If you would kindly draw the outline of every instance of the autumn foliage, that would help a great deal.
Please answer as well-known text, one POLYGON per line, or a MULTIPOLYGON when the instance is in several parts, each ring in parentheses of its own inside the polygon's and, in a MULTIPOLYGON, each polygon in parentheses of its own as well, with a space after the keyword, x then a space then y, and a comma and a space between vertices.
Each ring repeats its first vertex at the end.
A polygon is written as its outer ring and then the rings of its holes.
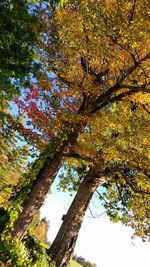
POLYGON ((134 0, 130 1, 124 0, 78 0, 76 1, 60 1, 56 8, 44 5, 40 13, 40 22, 34 29, 41 32, 38 40, 37 57, 43 68, 41 74, 37 80, 29 81, 24 89, 20 98, 15 97, 13 101, 18 107, 19 118, 21 117, 23 122, 18 125, 31 145, 36 145, 42 153, 42 162, 36 176, 32 181, 21 211, 14 225, 14 237, 19 236, 22 240, 33 217, 41 206, 56 175, 62 165, 66 173, 60 177, 60 186, 71 191, 77 190, 77 196, 74 201, 82 196, 83 202, 73 202, 68 213, 52 246, 53 257, 59 267, 68 263, 73 251, 80 226, 78 222, 78 210, 82 219, 94 191, 101 183, 101 188, 98 192, 99 198, 111 220, 115 222, 120 220, 124 224, 132 227, 136 235, 141 236, 144 240, 149 239, 150 185, 149 179, 150 175, 150 148, 149 144, 150 136, 150 84, 149 71, 150 55, 149 44, 150 40, 149 27, 149 0, 134 0), (21 221, 25 221, 22 228, 21 221), (66 230, 65 222, 69 229, 66 230), (83 188, 89 193, 83 192, 83 188), (75 218, 72 222, 70 218, 75 218))

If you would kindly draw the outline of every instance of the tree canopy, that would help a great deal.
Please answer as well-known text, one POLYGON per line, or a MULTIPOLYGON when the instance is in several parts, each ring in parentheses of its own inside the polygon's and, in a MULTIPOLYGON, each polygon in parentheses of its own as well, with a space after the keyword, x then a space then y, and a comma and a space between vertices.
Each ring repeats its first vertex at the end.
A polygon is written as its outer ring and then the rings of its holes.
MULTIPOLYGON (((52 5, 43 5, 39 13, 39 21, 34 27, 34 31, 40 33, 36 50, 36 55, 43 68, 43 72, 38 79, 29 81, 20 98, 15 97, 14 101, 18 107, 19 114, 25 118, 20 130, 27 136, 27 140, 32 144, 36 144, 41 153, 39 158, 30 170, 19 189, 14 196, 14 201, 24 193, 25 197, 21 203, 20 212, 14 226, 14 237, 23 238, 34 215, 42 205, 49 188, 61 166, 67 171, 61 178, 60 187, 71 190, 77 190, 77 199, 84 193, 87 206, 90 200, 82 190, 86 188, 90 198, 94 191, 89 192, 91 182, 92 190, 96 189, 100 180, 109 173, 109 177, 98 191, 99 197, 108 214, 113 221, 121 220, 124 224, 129 225, 135 230, 135 234, 140 236, 145 240, 149 238, 150 188, 149 174, 150 152, 149 146, 150 130, 149 116, 150 112, 150 91, 149 68, 150 55, 149 46, 150 37, 149 30, 149 0, 131 0, 133 1, 113 0, 78 0, 76 1, 52 1, 52 5), (37 162, 41 163, 35 173, 34 168, 37 162)), ((14 64, 13 75, 10 71, 10 63, 5 59, 8 75, 4 81, 18 76, 21 80, 23 72, 18 66, 23 63, 26 76, 32 61, 33 44, 29 35, 29 40, 25 40, 27 45, 21 61, 14 64), (25 54, 30 56, 24 61, 25 54), (22 72, 17 73, 17 68, 22 72)), ((23 0, 25 11, 25 18, 30 17, 32 26, 35 18, 32 12, 27 12, 28 6, 23 0)), ((70 258, 77 236, 72 240, 68 237, 68 245, 66 240, 66 248, 71 243, 68 254, 70 258)), ((60 247, 54 246, 57 241, 57 236, 51 249, 59 255, 63 244, 60 243, 60 247)), ((71 215, 67 215, 62 225, 65 229, 64 223, 72 228, 71 215)), ((14 5, 4 5, 3 10, 10 6, 15 13, 14 5)), ((8 50, 13 49, 10 53, 14 54, 13 46, 8 46, 8 50)), ((24 20, 25 28, 31 29, 28 24, 24 20)), ((61 240, 61 228, 58 234, 59 240, 61 240)), ((85 214, 85 206, 79 210, 84 210, 81 217, 85 214)), ((76 206, 76 219, 77 219, 78 211, 76 206)), ((70 214, 75 214, 70 210, 70 214)))
POLYGON ((124 98, 133 102, 133 109, 139 104, 149 112, 149 78, 148 74, 149 68, 149 34, 148 27, 149 23, 148 8, 148 1, 139 1, 135 4, 124 1, 101 1, 101 4, 90 1, 78 1, 69 5, 67 1, 65 6, 56 10, 55 15, 51 16, 51 12, 42 14, 41 21, 43 33, 40 39, 41 43, 41 50, 39 56, 50 74, 47 76, 42 76, 34 87, 34 95, 31 87, 31 91, 25 99, 22 107, 24 112, 27 112, 28 117, 35 121, 31 123, 34 128, 41 132, 44 139, 50 139, 50 133, 63 131, 63 124, 65 121, 70 122, 76 120, 84 119, 88 121, 89 117, 97 111, 114 102, 118 102, 124 98), (133 13, 131 18, 130 16, 131 10, 133 13), (40 113, 38 119, 38 112, 40 113), (58 123, 53 122, 54 120, 58 123))

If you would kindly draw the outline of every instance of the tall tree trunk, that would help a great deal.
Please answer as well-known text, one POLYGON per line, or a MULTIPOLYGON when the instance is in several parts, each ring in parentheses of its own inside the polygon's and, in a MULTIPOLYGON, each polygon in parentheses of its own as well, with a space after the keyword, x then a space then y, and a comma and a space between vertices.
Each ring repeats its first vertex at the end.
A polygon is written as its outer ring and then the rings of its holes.
POLYGON ((68 137, 69 138, 65 141, 60 149, 50 161, 45 161, 44 165, 43 166, 39 172, 35 181, 33 184, 31 191, 27 200, 24 204, 23 210, 19 215, 19 216, 14 225, 14 230, 13 228, 12 236, 21 240, 26 234, 28 227, 36 213, 42 205, 44 201, 45 197, 48 192, 53 181, 62 163, 64 158, 69 152, 72 146, 75 144, 78 137, 82 130, 83 130, 84 126, 83 124, 78 124, 68 137))
POLYGON ((103 183, 106 182, 106 179, 100 178, 96 178, 96 177, 105 173, 96 166, 89 171, 89 172, 81 183, 79 187, 76 195, 67 213, 64 217, 64 219, 59 231, 57 235, 48 252, 50 256, 52 261, 56 262, 56 267, 66 267, 68 264, 73 255, 74 249, 80 228, 86 211, 93 194, 98 186, 103 183))

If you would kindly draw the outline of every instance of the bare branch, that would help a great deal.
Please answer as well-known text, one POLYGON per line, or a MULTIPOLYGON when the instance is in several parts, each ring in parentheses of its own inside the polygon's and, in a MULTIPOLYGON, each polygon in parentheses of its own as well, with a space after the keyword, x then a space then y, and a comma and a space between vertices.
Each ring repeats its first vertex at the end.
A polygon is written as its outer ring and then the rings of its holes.
MULTIPOLYGON (((92 218, 98 218, 105 214, 107 212, 105 211, 100 214, 96 215, 94 215, 90 207, 89 205, 88 209, 92 218)), ((89 215, 88 217, 90 217, 89 215)))

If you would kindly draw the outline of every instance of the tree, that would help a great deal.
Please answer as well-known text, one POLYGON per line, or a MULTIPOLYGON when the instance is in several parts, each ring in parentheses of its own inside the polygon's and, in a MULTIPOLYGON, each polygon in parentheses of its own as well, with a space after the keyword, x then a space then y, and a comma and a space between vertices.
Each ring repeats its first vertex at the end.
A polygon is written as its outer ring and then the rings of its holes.
POLYGON ((7 206, 8 202, 9 195, 11 194, 13 187, 13 185, 17 185, 15 184, 20 183, 23 175, 26 171, 27 165, 27 159, 30 153, 29 152, 29 147, 25 144, 21 146, 17 145, 17 142, 23 142, 23 136, 21 137, 15 128, 14 121, 15 123, 15 118, 12 117, 6 110, 5 113, 1 113, 0 122, 0 179, 0 189, 1 193, 0 200, 1 205, 7 206))
POLYGON ((30 73, 36 72, 36 67, 38 71, 38 65, 35 61, 33 64, 34 50, 36 44, 36 40, 37 34, 33 30, 36 24, 37 20, 37 14, 30 12, 30 8, 29 1, 24 0, 18 1, 10 0, 12 1, 6 0, 8 1, 1 1, 0 6, 1 10, 0 25, 0 71, 1 86, 0 93, 0 100, 2 103, 4 99, 10 99, 19 92, 20 85, 22 85, 25 80, 26 76, 30 73))
POLYGON ((104 171, 101 165, 100 168, 97 164, 96 166, 92 168, 81 183, 75 198, 70 207, 69 210, 65 216, 61 227, 56 237, 49 250, 49 254, 54 262, 56 262, 56 266, 58 267, 67 266, 73 254, 74 249, 80 228, 87 208, 89 204, 91 198, 96 189, 99 185, 99 184, 107 182, 107 178, 101 178, 106 175, 105 174, 105 169, 104 171), (97 174, 98 172, 98 176, 97 178, 97 174))
MULTIPOLYGON (((40 40, 43 53, 40 54, 41 59, 51 74, 50 79, 48 76, 49 83, 48 87, 42 86, 47 92, 47 101, 51 100, 51 93, 60 100, 61 106, 58 110, 56 118, 57 130, 53 129, 50 125, 48 132, 52 130, 53 136, 63 132, 67 122, 70 122, 68 127, 71 132, 67 135, 60 149, 49 163, 43 166, 49 175, 45 175, 45 183, 41 182, 40 176, 34 184, 31 192, 22 212, 19 217, 20 223, 16 224, 14 232, 14 237, 20 236, 23 237, 30 222, 30 218, 35 214, 42 204, 45 196, 62 162, 75 144, 78 137, 82 131, 86 129, 89 119, 97 115, 99 110, 111 108, 112 103, 120 101, 124 99, 128 99, 134 103, 139 98, 143 107, 148 110, 148 94, 149 90, 148 65, 150 56, 148 45, 149 38, 148 27, 148 1, 139 1, 135 5, 126 1, 102 1, 101 6, 97 2, 85 1, 78 1, 73 3, 68 3, 51 15, 51 13, 43 13, 41 19, 43 27, 43 40, 40 40), (21 223, 21 218, 23 218, 24 224, 24 229, 18 228, 21 223)), ((49 141, 51 137, 46 131, 46 120, 44 126, 42 119, 32 122, 32 127, 39 130, 41 134, 41 140, 49 141)), ((35 115, 35 111, 31 107, 27 112, 28 116, 30 110, 35 115)), ((41 86, 35 85, 38 91, 41 86)), ((24 109, 24 112, 27 104, 27 98, 24 109)), ((36 105, 38 112, 40 109, 36 105)))
MULTIPOLYGON (((145 142, 148 132, 142 136, 140 130, 143 126, 147 127, 147 122, 148 117, 143 110, 137 108, 136 113, 131 110, 132 106, 126 104, 126 109, 124 109, 123 104, 117 105, 114 110, 108 112, 101 111, 98 118, 91 122, 91 128, 96 128, 93 131, 82 134, 79 139, 78 150, 69 155, 81 161, 88 161, 88 164, 93 164, 92 169, 87 172, 83 180, 78 182, 77 194, 64 218, 62 225, 56 237, 49 250, 52 259, 56 262, 56 266, 66 266, 73 254, 74 247, 76 242, 83 218, 87 209, 92 195, 98 186, 101 184, 102 190, 97 191, 107 213, 113 222, 121 221, 126 225, 130 225, 135 231, 139 235, 144 239, 149 239, 149 225, 148 204, 150 200, 150 185, 148 173, 149 173, 149 150, 145 142), (89 152, 93 146, 93 155, 89 158, 89 152), (122 124, 122 118, 118 116, 118 112, 122 114, 124 122, 122 124), (101 116, 106 119, 103 122, 101 116), (143 115, 141 120, 140 114, 143 115), (86 148, 82 149, 85 144, 86 148), (84 187, 86 183, 87 188, 84 187), (134 126, 134 132, 132 128, 134 126), (89 147, 87 148, 87 143, 89 147)), ((70 179, 71 183, 66 182, 67 187, 74 189, 74 180, 77 185, 76 180, 70 179)), ((74 170, 73 175, 77 177, 74 170)), ((72 161, 72 166, 76 163, 72 161)))
POLYGON ((96 265, 91 263, 85 259, 81 256, 74 255, 73 258, 74 260, 83 266, 88 267, 96 267, 96 265))
MULTIPOLYGON (((67 266, 71 258, 72 258, 74 249, 78 235, 86 210, 88 207, 91 198, 94 192, 98 186, 103 184, 107 187, 111 186, 111 190, 106 191, 106 194, 110 194, 110 196, 114 201, 110 202, 107 197, 105 200, 104 206, 106 209, 106 211, 113 221, 117 221, 120 219, 126 224, 132 225, 133 229, 138 229, 141 236, 145 237, 149 237, 149 217, 147 213, 147 209, 150 198, 150 184, 147 180, 147 190, 140 189, 134 190, 134 181, 129 187, 120 180, 116 179, 116 175, 118 175, 119 171, 122 173, 122 169, 121 171, 116 167, 115 171, 107 168, 106 167, 102 173, 102 168, 101 164, 97 164, 94 168, 89 171, 80 184, 76 195, 67 213, 63 218, 63 222, 56 237, 49 250, 49 254, 52 260, 56 262, 56 266, 63 267, 67 266), (114 184, 117 184, 117 188, 114 187, 114 184)), ((100 199, 103 199, 100 193, 100 199)), ((127 170, 124 168, 124 172, 127 170)), ((145 185, 146 188, 146 182, 145 185)))
POLYGON ((38 212, 33 219, 30 225, 29 230, 29 234, 36 237, 41 244, 48 244, 47 236, 48 228, 49 230, 48 221, 44 218, 40 219, 40 213, 38 212))
POLYGON ((33 217, 39 209, 43 203, 45 198, 45 196, 48 192, 49 191, 49 187, 53 181, 57 172, 61 165, 62 161, 66 154, 66 146, 72 145, 72 144, 78 136, 77 134, 73 132, 74 133, 70 133, 69 143, 67 139, 63 144, 59 152, 55 151, 54 154, 48 155, 50 156, 45 157, 44 163, 38 171, 36 175, 36 179, 32 184, 31 189, 26 193, 29 194, 28 198, 23 204, 23 211, 19 216, 14 225, 14 229, 13 234, 14 238, 19 238, 20 240, 23 238, 27 231, 27 229, 33 218, 33 217), (24 221, 24 223, 22 226, 22 221, 24 221))

